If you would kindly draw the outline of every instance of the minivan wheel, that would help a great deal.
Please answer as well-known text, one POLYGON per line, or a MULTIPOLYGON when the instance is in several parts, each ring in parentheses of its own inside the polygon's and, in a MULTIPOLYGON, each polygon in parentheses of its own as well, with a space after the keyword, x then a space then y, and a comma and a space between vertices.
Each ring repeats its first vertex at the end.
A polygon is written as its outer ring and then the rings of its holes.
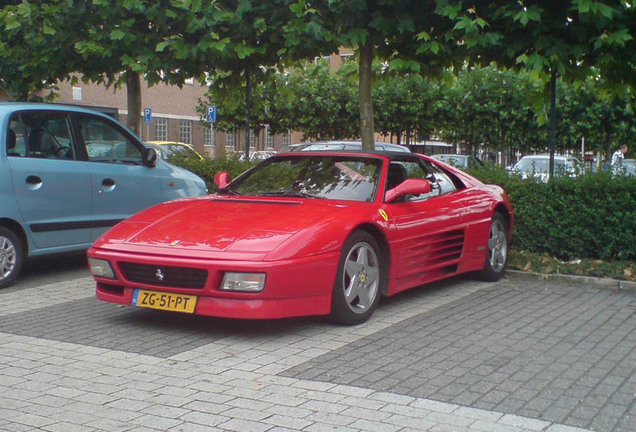
POLYGON ((17 277, 20 272, 24 259, 24 248, 21 240, 14 232, 4 227, 0 227, 0 289, 10 285, 17 277))

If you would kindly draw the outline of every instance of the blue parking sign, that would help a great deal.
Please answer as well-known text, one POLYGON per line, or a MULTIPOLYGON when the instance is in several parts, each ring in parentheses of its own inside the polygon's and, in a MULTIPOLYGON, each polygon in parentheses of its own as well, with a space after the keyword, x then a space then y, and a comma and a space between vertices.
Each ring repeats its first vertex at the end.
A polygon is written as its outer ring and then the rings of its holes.
POLYGON ((207 106, 206 113, 206 122, 210 123, 214 123, 216 122, 217 114, 217 107, 215 106, 207 106))
POLYGON ((145 124, 149 124, 151 123, 151 119, 152 113, 151 108, 144 108, 143 113, 143 123, 145 124))

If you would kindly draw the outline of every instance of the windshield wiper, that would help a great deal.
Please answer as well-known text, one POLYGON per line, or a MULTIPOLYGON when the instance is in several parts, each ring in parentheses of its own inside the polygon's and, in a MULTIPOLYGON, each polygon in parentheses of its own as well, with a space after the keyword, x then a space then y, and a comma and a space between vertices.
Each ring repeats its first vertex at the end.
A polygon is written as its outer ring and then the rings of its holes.
POLYGON ((299 191, 295 191, 282 190, 278 191, 263 192, 256 195, 261 196, 274 196, 293 197, 297 197, 317 199, 325 199, 325 197, 315 195, 305 192, 299 191))
POLYGON ((218 193, 221 194, 233 195, 237 196, 241 195, 241 194, 234 190, 227 187, 222 188, 218 189, 218 193))

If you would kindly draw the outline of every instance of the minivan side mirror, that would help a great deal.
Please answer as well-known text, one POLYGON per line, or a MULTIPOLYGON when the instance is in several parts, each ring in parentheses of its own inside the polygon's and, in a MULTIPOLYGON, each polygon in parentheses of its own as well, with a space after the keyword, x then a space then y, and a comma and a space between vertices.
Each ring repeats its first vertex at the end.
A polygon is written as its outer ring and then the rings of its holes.
POLYGON ((153 148, 146 148, 143 154, 143 164, 146 166, 151 167, 155 167, 156 165, 157 158, 158 156, 156 150, 153 148))

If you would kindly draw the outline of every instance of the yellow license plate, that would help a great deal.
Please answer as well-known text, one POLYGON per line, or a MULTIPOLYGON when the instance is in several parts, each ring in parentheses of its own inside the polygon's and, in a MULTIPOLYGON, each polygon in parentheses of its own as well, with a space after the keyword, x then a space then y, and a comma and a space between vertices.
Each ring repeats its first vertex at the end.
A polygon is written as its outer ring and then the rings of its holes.
POLYGON ((133 295, 131 305, 141 307, 163 310, 189 313, 193 313, 196 305, 197 297, 192 295, 186 295, 137 289, 133 291, 133 295))

